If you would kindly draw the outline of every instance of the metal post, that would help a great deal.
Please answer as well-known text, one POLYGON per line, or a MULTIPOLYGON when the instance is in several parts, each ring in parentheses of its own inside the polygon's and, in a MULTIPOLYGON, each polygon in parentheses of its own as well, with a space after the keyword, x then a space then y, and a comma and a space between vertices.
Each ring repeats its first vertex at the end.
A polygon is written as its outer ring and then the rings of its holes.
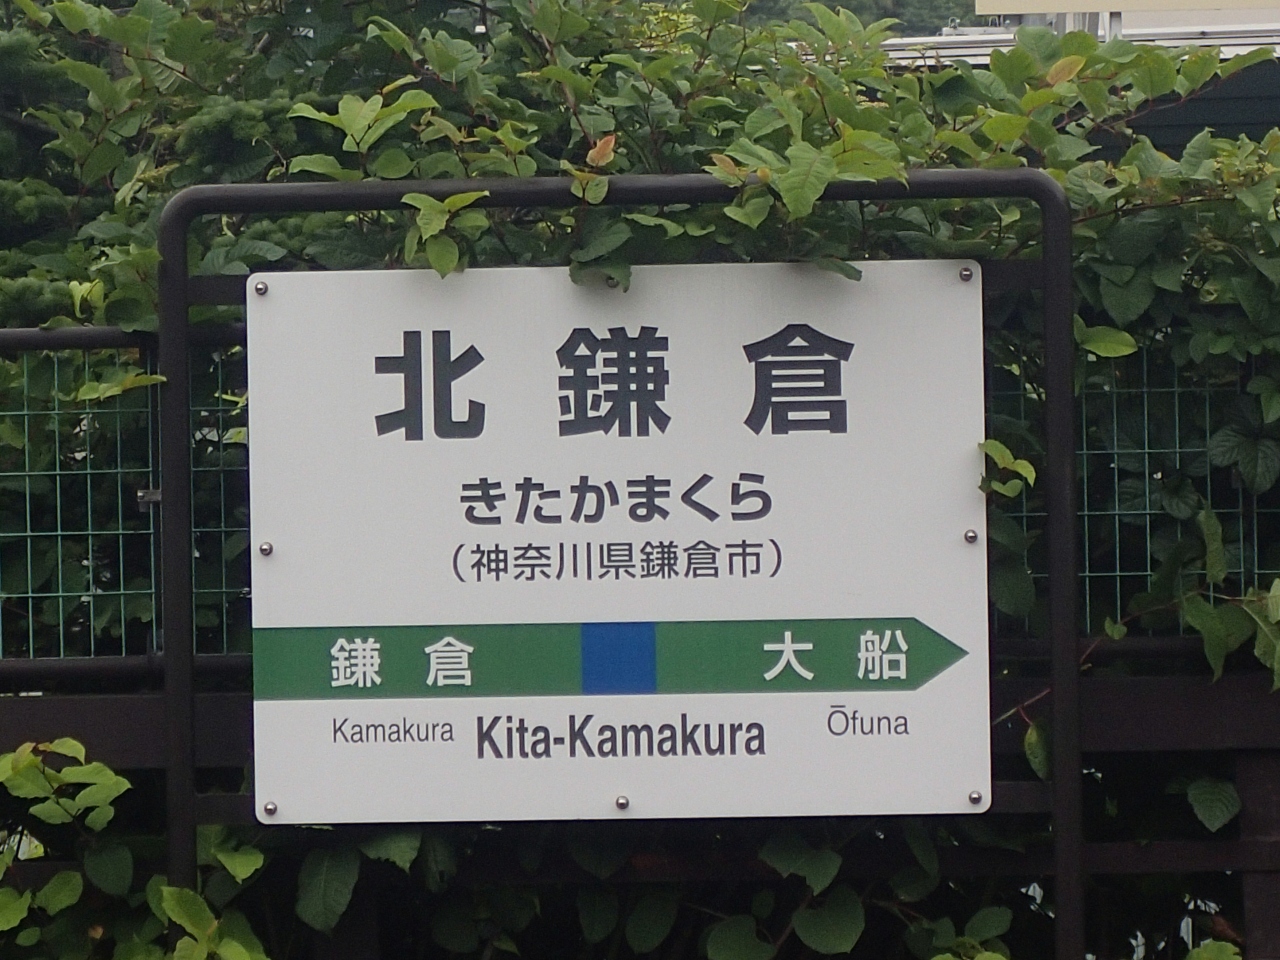
POLYGON ((158 232, 160 263, 158 371, 165 378, 160 387, 160 467, 161 480, 160 529, 161 614, 168 752, 166 774, 168 881, 174 885, 194 888, 196 879, 196 829, 194 767, 194 652, 192 588, 191 482, 186 244, 190 218, 183 215, 184 204, 176 198, 165 205, 158 232))
MULTIPOLYGON (((1261 840, 1274 841, 1280 839, 1280 753, 1251 752, 1238 755, 1236 762, 1236 784, 1241 798, 1240 833, 1242 840, 1261 840)), ((1280 901, 1280 873, 1247 872, 1243 874, 1244 931, 1251 960, 1280 960, 1280 912, 1275 908, 1280 901)))
MULTIPOLYGON (((160 220, 161 284, 160 371, 167 379, 162 389, 162 567, 164 575, 165 678, 170 720, 168 797, 170 882, 190 884, 195 876, 194 760, 192 754, 192 665, 190 458, 186 236, 192 221, 204 214, 401 208, 404 193, 419 192, 441 199, 462 191, 489 191, 477 206, 577 206, 567 178, 401 181, 307 184, 201 185, 178 192, 167 204, 160 220)), ((1076 609, 1074 344, 1070 206, 1061 185, 1039 170, 913 170, 905 181, 835 182, 823 193, 825 201, 1016 198, 1033 200, 1042 212, 1047 454, 1045 485, 1050 552, 1049 589, 1054 697, 1054 790, 1056 955, 1061 960, 1080 960, 1084 955, 1083 852, 1076 609)), ((737 192, 705 174, 611 176, 606 205, 728 203, 737 192)))

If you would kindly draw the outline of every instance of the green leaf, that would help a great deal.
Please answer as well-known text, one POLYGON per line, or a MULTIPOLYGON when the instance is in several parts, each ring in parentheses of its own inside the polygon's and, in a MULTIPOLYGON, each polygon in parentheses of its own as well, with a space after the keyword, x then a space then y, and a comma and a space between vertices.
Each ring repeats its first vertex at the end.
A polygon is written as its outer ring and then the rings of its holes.
POLYGON ((1241 811, 1241 802, 1234 785, 1227 781, 1205 777, 1192 782, 1187 788, 1187 797, 1196 816, 1210 832, 1216 832, 1233 819, 1241 811))
POLYGON ((1262 47, 1233 57, 1220 67, 1219 74, 1224 79, 1243 69, 1256 63, 1274 59, 1274 51, 1269 47, 1262 47))
POLYGON ((407 827, 387 830, 372 837, 360 844, 360 850, 371 859, 391 862, 407 873, 420 850, 422 839, 422 832, 420 827, 407 827))
POLYGON ((1065 56, 1055 63, 1046 73, 1045 80, 1052 86, 1074 79, 1086 63, 1086 57, 1078 55, 1065 56))
POLYGON ((421 866, 429 892, 438 893, 442 891, 447 883, 457 872, 457 861, 453 846, 449 840, 435 833, 427 833, 423 838, 420 856, 421 866))
POLYGON ((265 860, 263 853, 255 847, 247 844, 234 849, 219 848, 215 850, 215 857, 238 883, 242 883, 262 867, 265 860))
POLYGON ((621 219, 590 225, 584 233, 583 244, 580 248, 571 252, 570 256, 573 261, 583 262, 594 260, 609 254, 623 245, 632 235, 631 228, 621 219))
POLYGON ((1191 950, 1186 956, 1186 960, 1237 960, 1241 955, 1238 947, 1232 943, 1214 940, 1208 940, 1191 950))
POLYGON ((577 904, 579 919, 584 938, 589 943, 593 944, 602 942, 616 927, 619 914, 619 907, 616 893, 611 889, 595 887, 584 887, 578 891, 577 904))
POLYGON ((898 899, 908 903, 914 903, 926 899, 940 884, 940 876, 926 871, 917 864, 911 864, 891 876, 890 885, 898 899))
POLYGON ((109 767, 98 761, 90 764, 72 765, 63 768, 59 773, 67 783, 78 783, 93 784, 109 782, 117 776, 109 767))
POLYGON ((981 909, 970 918, 964 929, 964 936, 980 943, 995 938, 1003 936, 1010 929, 1013 915, 1009 908, 1001 906, 989 906, 981 909))
POLYGON ((671 239, 684 233, 684 227, 678 223, 665 218, 636 213, 626 213, 623 217, 645 226, 660 227, 665 231, 667 239, 671 239))
POLYGON ((837 273, 849 280, 860 281, 863 275, 862 270, 853 263, 834 257, 824 257, 813 261, 813 265, 822 270, 837 273))
POLYGON ((995 561, 991 566, 989 576, 989 586, 991 602, 1002 612, 1015 617, 1023 617, 1029 613, 1035 601, 1035 587, 1031 574, 1024 562, 1010 558, 995 561))
POLYGON ((85 818, 85 825, 91 830, 95 832, 99 832, 108 825, 113 818, 115 811, 113 806, 109 805, 102 805, 91 811, 85 818))
POLYGON ((1256 657, 1272 674, 1273 680, 1272 691, 1280 690, 1280 628, 1265 615, 1265 599, 1252 602, 1244 602, 1243 607, 1248 614, 1254 618, 1256 626, 1256 639, 1254 651, 1256 657))
MULTIPOLYGON (((128 102, 120 87, 113 83, 109 75, 99 67, 84 61, 65 59, 56 64, 73 81, 87 88, 92 96, 96 98, 104 110, 110 113, 117 113, 123 110, 128 102)), ((55 5, 53 10, 61 16, 61 5, 55 5)))
POLYGON ((731 205, 723 208, 726 216, 754 230, 767 218, 769 212, 773 205, 773 197, 761 196, 745 202, 741 206, 731 205))
POLYGON ((216 950, 217 956, 223 960, 252 960, 250 952, 234 938, 225 936, 219 938, 216 950))
POLYGON ((426 240, 424 245, 429 264, 442 278, 454 271, 459 261, 459 249, 456 242, 451 238, 443 234, 438 234, 426 240))
POLYGON ((81 181, 87 185, 94 185, 108 175, 125 160, 126 154, 124 148, 118 144, 109 141, 105 141, 95 146, 84 162, 81 169, 81 181))
POLYGON ((1207 444, 1210 460, 1216 466, 1235 466, 1250 492, 1261 493, 1271 488, 1280 477, 1280 445, 1274 440, 1257 436, 1249 430, 1234 424, 1230 424, 1213 433, 1207 444))
POLYGON ((793 217, 802 217, 810 214, 815 204, 837 173, 836 163, 833 159, 809 144, 801 142, 793 145, 785 152, 789 163, 788 169, 772 177, 771 184, 778 192, 784 204, 793 217))
POLYGON ((198 893, 185 888, 165 886, 161 888, 161 903, 167 916, 185 930, 202 946, 207 946, 217 927, 217 921, 205 900, 198 893))
POLYGON ((442 906, 436 909, 431 918, 431 928, 433 941, 445 949, 454 953, 465 954, 472 953, 478 948, 480 941, 479 931, 470 907, 458 899, 451 899, 442 906))
POLYGON ((76 796, 75 802, 84 808, 95 807, 109 804, 131 788, 130 782, 123 777, 115 776, 103 782, 89 785, 76 796))
POLYGON ((1036 720, 1028 726, 1023 742, 1024 754, 1034 773, 1043 781, 1049 782, 1052 778, 1052 756, 1049 729, 1043 720, 1036 720))
POLYGON ((1120 327, 1125 327, 1136 321, 1145 314, 1155 298, 1156 289, 1148 270, 1138 270, 1130 280, 1122 285, 1117 284, 1105 278, 1100 281, 1100 293, 1103 305, 1107 311, 1120 327))
POLYGON ((855 892, 847 885, 841 884, 832 888, 821 908, 800 907, 793 915, 793 923, 796 934, 803 943, 817 953, 827 955, 850 952, 865 928, 865 917, 862 902, 855 892))
POLYGON ((748 915, 738 915, 726 918, 713 926, 708 936, 706 946, 708 960, 771 960, 775 952, 774 945, 759 940, 755 918, 748 915))
POLYGON ((402 203, 418 208, 419 212, 416 217, 416 224, 423 238, 429 238, 441 232, 447 224, 449 217, 449 213, 442 202, 428 195, 417 193, 407 193, 402 198, 402 203))
POLYGON ((83 890, 83 879, 79 872, 71 871, 60 871, 35 895, 34 904, 51 916, 76 903, 81 897, 83 890))
POLYGON ((1020 139, 1026 131, 1030 121, 1029 117, 1005 113, 998 113, 986 121, 982 127, 983 133, 996 144, 1011 143, 1020 139))
POLYGON ((15 0, 19 8, 31 19, 37 22, 42 26, 47 27, 52 19, 52 15, 41 9, 31 0, 15 0))
POLYGON ((988 481, 992 490, 1008 498, 1017 498, 1022 492, 1024 487, 1023 480, 1015 479, 1005 482, 994 480, 988 481))
POLYGON ((342 181, 352 181, 361 179, 360 171, 344 169, 335 158, 327 154, 300 155, 291 159, 289 165, 289 173, 306 172, 316 173, 342 181))
POLYGON ((444 209, 449 213, 453 213, 472 204, 481 198, 489 196, 490 191, 480 191, 465 192, 453 194, 445 198, 442 202, 444 209))
POLYGON ((208 956, 208 947, 189 937, 182 937, 175 946, 172 960, 205 960, 208 956))
POLYGON ((413 170, 415 163, 402 148, 394 147, 384 151, 370 163, 369 168, 371 174, 382 179, 399 179, 405 177, 413 170))
POLYGON ((1227 570, 1221 523, 1220 523, 1207 503, 1196 518, 1205 543, 1205 568, 1206 578, 1211 584, 1221 585, 1226 578, 1227 570))
POLYGON ((51 824, 63 824, 70 823, 74 818, 72 814, 67 808, 66 801, 60 802, 54 798, 49 798, 31 807, 29 812, 44 822, 51 824))
POLYGON ((1189 594, 1182 600, 1182 613, 1187 623, 1202 634, 1206 656, 1213 670, 1215 680, 1221 676, 1226 656, 1240 647, 1252 634, 1255 628, 1254 619, 1238 606, 1227 604, 1212 605, 1198 594, 1189 594))
POLYGON ((235 909, 226 909, 219 922, 220 944, 232 940, 246 951, 250 960, 268 960, 262 944, 251 928, 245 916, 235 909))
POLYGON ((27 916, 32 898, 30 891, 20 894, 14 889, 10 887, 0 887, 0 931, 10 930, 19 925, 27 916))
POLYGON ((657 949, 669 935, 678 914, 679 902, 674 890, 649 891, 637 902, 626 922, 625 935, 628 944, 636 954, 645 954, 657 949))
POLYGON ((342 847, 331 849, 314 849, 304 859, 298 878, 298 895, 295 909, 298 917, 314 929, 324 933, 332 931, 348 906, 360 869, 360 854, 355 848, 342 847))
MULTIPOLYGON (((38 748, 44 751, 57 754, 75 759, 82 765, 85 761, 85 749, 79 741, 68 737, 62 737, 53 741, 39 744, 38 748)), ((64 779, 70 779, 63 770, 64 779)))
MULTIPOLYGON (((40 938, 41 932, 39 927, 32 926, 26 928, 19 932, 15 938, 15 942, 18 946, 25 947, 30 947, 39 942, 40 938)), ((161 952, 157 948, 157 953, 161 952)))
POLYGON ((90 848, 85 854, 83 863, 85 874, 89 881, 105 893, 117 896, 125 896, 129 891, 133 877, 133 857, 129 848, 117 842, 113 842, 90 848))
POLYGON ((1095 355, 1107 358, 1116 358, 1129 355, 1137 351, 1137 343, 1131 335, 1118 329, 1107 327, 1087 327, 1078 315, 1075 319, 1075 338, 1078 345, 1095 355))
POLYGON ((940 869, 937 851, 932 838, 921 820, 915 817, 909 817, 903 821, 903 827, 904 837, 914 857, 923 870, 931 874, 938 874, 940 869))
POLYGON ((979 444, 979 449, 992 459, 1000 469, 1013 471, 1025 478, 1030 485, 1034 486, 1036 479, 1036 472, 1034 466, 1028 461, 1016 458, 1002 442, 989 438, 979 444))
POLYGON ((804 877, 814 894, 821 893, 835 878, 842 863, 842 858, 836 851, 825 849, 815 849, 795 831, 787 830, 770 837, 759 851, 760 859, 777 871, 784 877, 794 874, 804 877))

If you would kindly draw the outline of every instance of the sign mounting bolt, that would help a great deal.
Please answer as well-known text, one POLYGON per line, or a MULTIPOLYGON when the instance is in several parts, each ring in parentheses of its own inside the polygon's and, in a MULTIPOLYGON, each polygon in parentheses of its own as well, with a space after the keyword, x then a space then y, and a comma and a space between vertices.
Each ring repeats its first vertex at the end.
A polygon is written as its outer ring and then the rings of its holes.
POLYGON ((272 554, 274 549, 272 542, 264 542, 259 545, 259 552, 264 556, 268 556, 272 554))
POLYGON ((974 790, 968 796, 969 802, 973 805, 978 805, 982 803, 983 795, 980 791, 974 790))
POLYGON ((256 294, 261 296, 266 294, 268 291, 268 284, 264 281, 257 281, 254 286, 254 290, 256 294))
POLYGON ((268 800, 263 806, 263 811, 266 816, 274 816, 278 811, 278 807, 276 803, 268 800))
POLYGON ((964 282, 968 282, 972 280, 974 276, 974 272, 971 268, 966 266, 961 268, 959 272, 959 278, 964 282))
POLYGON ((630 801, 628 797, 624 795, 621 795, 616 798, 615 803, 619 810, 624 810, 628 809, 630 805, 630 801))
MULTIPOLYGON (((974 544, 978 542, 979 536, 978 532, 973 529, 967 529, 964 534, 964 540, 970 544, 974 544)), ((264 546, 271 546, 268 544, 264 546)))

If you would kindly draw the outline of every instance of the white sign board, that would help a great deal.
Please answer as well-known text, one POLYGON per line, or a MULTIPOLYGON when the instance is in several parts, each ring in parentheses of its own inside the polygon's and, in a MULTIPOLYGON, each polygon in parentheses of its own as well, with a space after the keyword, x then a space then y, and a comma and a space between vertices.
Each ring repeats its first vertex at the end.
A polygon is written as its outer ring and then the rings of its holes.
POLYGON ((975 263, 868 262, 858 283, 809 267, 782 264, 636 267, 630 291, 573 285, 564 269, 487 269, 441 278, 427 271, 262 274, 248 279, 249 410, 257 794, 260 816, 275 822, 759 816, 980 812, 990 796, 985 536, 985 500, 979 489, 984 418, 981 283, 975 263))

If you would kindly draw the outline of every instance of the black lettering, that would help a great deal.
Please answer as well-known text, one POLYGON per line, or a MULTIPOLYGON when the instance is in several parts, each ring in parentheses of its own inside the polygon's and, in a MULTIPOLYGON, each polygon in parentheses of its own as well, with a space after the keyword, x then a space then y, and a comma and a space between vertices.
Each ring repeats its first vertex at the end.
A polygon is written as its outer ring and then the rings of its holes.
POLYGON ((633 755, 638 756, 644 755, 653 756, 654 752, 654 733, 652 727, 648 724, 637 725, 633 724, 622 725, 621 733, 622 737, 622 756, 628 756, 628 738, 631 737, 634 745, 633 755), (645 752, 642 754, 641 739, 642 733, 646 739, 645 752))
POLYGON ((618 756, 617 731, 614 726, 606 724, 600 727, 600 734, 597 746, 597 750, 600 757, 614 757, 618 756))
POLYGON ((713 749, 711 742, 711 736, 712 724, 706 723, 704 730, 704 747, 708 756, 717 756, 725 754, 725 729, 723 723, 717 725, 718 729, 718 740, 716 745, 713 749))
POLYGON ((569 731, 570 735, 569 745, 570 751, 570 757, 576 757, 579 744, 587 757, 595 757, 595 753, 585 736, 588 727, 594 718, 594 714, 588 714, 583 719, 580 725, 575 724, 576 719, 575 715, 570 715, 569 722, 570 727, 569 731))
POLYGON ((520 717, 516 728, 519 744, 519 754, 521 758, 529 758, 526 739, 529 729, 524 718, 520 717))
POLYGON ((757 722, 747 723, 746 730, 746 740, 744 746, 746 755, 763 755, 765 751, 765 735, 763 725, 757 722))
POLYGON ((531 753, 534 758, 551 758, 551 739, 549 729, 545 726, 539 725, 532 728, 532 734, 531 753))
MULTIPOLYGON (((501 721, 501 716, 495 716, 486 727, 483 717, 477 717, 477 755, 479 759, 484 759, 486 747, 491 749, 495 757, 501 759, 503 755, 498 744, 495 740, 493 734, 497 726, 501 721)), ((449 740, 453 739, 450 734, 449 740)))
POLYGON ((677 739, 677 732, 673 724, 662 724, 659 728, 659 738, 657 746, 659 756, 665 757, 674 756, 678 754, 677 739))
POLYGON ((696 736, 702 724, 695 724, 689 728, 687 714, 681 713, 681 756, 687 756, 691 749, 695 756, 702 756, 701 751, 698 746, 696 736))
POLYGON ((739 723, 731 723, 729 730, 730 739, 729 750, 730 755, 736 755, 737 751, 737 738, 743 729, 743 724, 739 723))
POLYGON ((339 742, 339 737, 344 742, 350 742, 349 736, 345 728, 347 723, 349 722, 349 718, 345 717, 340 721, 336 718, 333 719, 333 743, 339 742))
POLYGON ((895 718, 893 731, 895 735, 909 735, 908 720, 907 716, 899 716, 895 718))

